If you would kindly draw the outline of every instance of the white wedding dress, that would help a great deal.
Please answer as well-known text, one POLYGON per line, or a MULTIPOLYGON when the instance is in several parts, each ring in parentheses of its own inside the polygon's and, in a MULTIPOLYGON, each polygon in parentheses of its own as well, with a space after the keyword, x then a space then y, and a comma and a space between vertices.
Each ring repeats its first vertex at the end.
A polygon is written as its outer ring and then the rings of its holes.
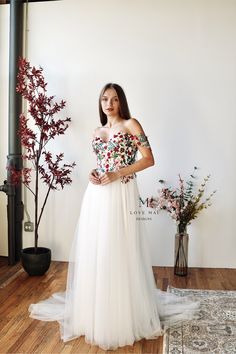
MULTIPOLYGON (((198 304, 187 298, 180 298, 174 295, 158 290, 155 283, 147 241, 147 235, 142 230, 142 223, 135 218, 130 212, 139 208, 139 195, 135 175, 130 175, 103 186, 89 183, 83 199, 80 215, 70 255, 66 292, 53 294, 49 299, 30 305, 29 311, 32 318, 47 321, 56 321, 60 322, 61 337, 65 342, 84 335, 87 343, 97 345, 106 350, 131 345, 142 338, 153 339, 163 335, 163 325, 169 326, 179 321, 192 318, 196 312, 198 304)), ((138 145, 149 147, 145 136, 136 136, 123 132, 115 134, 106 142, 99 137, 93 139, 93 147, 97 157, 97 171, 101 174, 134 163, 138 145)))

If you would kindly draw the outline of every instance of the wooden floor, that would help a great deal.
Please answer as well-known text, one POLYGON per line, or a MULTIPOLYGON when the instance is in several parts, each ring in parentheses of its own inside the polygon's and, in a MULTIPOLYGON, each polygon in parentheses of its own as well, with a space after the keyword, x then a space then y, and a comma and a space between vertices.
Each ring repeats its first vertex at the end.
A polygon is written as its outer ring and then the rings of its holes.
MULTIPOLYGON (((85 343, 83 336, 78 339, 65 343, 60 340, 59 331, 59 325, 55 322, 42 322, 28 318, 28 307, 30 304, 46 298, 55 292, 64 290, 67 268, 67 263, 61 262, 52 262, 50 269, 45 276, 37 277, 30 277, 24 272, 20 272, 16 278, 10 278, 4 287, 0 288, 0 353, 63 353, 136 353, 148 353, 152 354, 157 353, 162 353, 162 336, 156 340, 142 340, 134 344, 134 346, 127 346, 114 351, 105 351, 97 346, 91 346, 85 343)), ((183 277, 173 276, 173 268, 163 267, 153 267, 154 274, 157 284, 160 289, 165 290, 170 285, 181 288, 236 290, 236 270, 230 269, 202 269, 191 268, 187 277, 183 277)))
POLYGON ((4 284, 6 285, 8 281, 19 275, 18 274, 22 271, 21 265, 19 262, 15 265, 13 266, 9 266, 8 263, 8 258, 6 257, 0 256, 0 287, 4 284))

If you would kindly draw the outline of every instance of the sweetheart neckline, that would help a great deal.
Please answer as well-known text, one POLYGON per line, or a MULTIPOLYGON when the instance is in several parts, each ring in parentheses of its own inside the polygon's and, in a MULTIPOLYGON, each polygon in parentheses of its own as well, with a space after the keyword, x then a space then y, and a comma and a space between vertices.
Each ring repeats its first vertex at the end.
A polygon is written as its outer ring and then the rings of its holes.
POLYGON ((97 135, 94 137, 92 141, 93 141, 97 140, 95 139, 98 138, 104 143, 109 143, 109 141, 113 139, 115 135, 125 135, 134 136, 134 135, 128 132, 124 132, 120 131, 118 132, 117 132, 111 135, 107 141, 104 140, 104 139, 97 135))

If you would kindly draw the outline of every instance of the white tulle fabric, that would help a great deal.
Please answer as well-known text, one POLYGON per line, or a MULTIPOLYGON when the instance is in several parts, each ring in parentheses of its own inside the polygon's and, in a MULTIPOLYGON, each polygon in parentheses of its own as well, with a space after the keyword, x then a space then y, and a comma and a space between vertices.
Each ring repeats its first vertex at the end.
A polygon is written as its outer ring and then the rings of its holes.
POLYGON ((146 233, 142 229, 142 222, 138 221, 130 212, 138 209, 138 201, 139 195, 135 177, 127 183, 122 183, 118 180, 105 186, 89 184, 84 196, 80 216, 71 250, 69 265, 66 292, 53 294, 49 299, 30 305, 29 311, 32 318, 47 321, 56 321, 60 322, 61 337, 65 342, 85 334, 85 341, 90 344, 97 345, 106 350, 129 345, 143 338, 150 339, 163 335, 163 325, 169 326, 177 322, 192 318, 199 304, 187 298, 180 298, 168 293, 158 290, 155 285, 146 233))

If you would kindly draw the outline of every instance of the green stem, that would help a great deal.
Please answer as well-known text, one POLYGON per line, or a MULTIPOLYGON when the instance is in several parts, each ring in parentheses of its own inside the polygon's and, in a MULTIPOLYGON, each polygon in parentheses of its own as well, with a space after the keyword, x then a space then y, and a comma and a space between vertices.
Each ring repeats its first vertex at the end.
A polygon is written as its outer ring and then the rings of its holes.
POLYGON ((179 238, 178 249, 176 255, 174 267, 176 271, 179 268, 181 271, 181 268, 187 268, 187 261, 186 257, 183 242, 183 238, 186 237, 182 234, 180 234, 179 238), (182 249, 183 258, 184 258, 182 263, 180 263, 180 253, 182 249))

